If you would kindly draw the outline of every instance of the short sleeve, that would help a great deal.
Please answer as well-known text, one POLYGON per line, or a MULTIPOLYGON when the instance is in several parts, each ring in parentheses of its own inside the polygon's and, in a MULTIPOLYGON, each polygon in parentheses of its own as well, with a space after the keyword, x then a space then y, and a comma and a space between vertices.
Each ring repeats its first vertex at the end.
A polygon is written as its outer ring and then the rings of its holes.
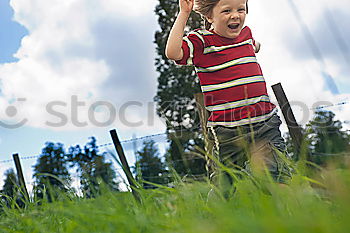
POLYGON ((253 38, 251 29, 247 26, 246 27, 248 35, 248 38, 251 39, 252 39, 252 42, 254 46, 255 44, 255 39, 253 38))
POLYGON ((193 31, 183 38, 182 47, 183 53, 183 57, 181 60, 175 61, 176 64, 181 65, 196 65, 200 59, 200 58, 203 54, 204 46, 204 40, 202 36, 198 32, 194 31, 193 31))

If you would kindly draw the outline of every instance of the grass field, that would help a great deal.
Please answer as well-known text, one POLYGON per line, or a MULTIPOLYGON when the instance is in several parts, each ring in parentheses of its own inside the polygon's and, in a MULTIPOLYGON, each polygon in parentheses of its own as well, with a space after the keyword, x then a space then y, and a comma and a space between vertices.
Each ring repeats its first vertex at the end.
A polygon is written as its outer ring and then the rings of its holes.
POLYGON ((103 194, 94 199, 84 199, 74 196, 63 195, 52 203, 45 202, 39 206, 31 203, 24 209, 4 208, 0 218, 0 232, 28 232, 33 233, 68 232, 99 232, 103 233, 110 232, 174 233, 189 232, 197 233, 232 232, 237 232, 241 233, 250 232, 282 233, 286 232, 307 233, 317 233, 326 232, 333 233, 350 231, 350 170, 346 168, 339 169, 330 167, 320 170, 314 174, 312 180, 299 172, 294 176, 290 185, 282 186, 264 179, 256 178, 254 183, 251 178, 246 177, 236 182, 236 188, 229 198, 224 198, 220 191, 206 182, 176 183, 175 188, 160 188, 152 190, 140 190, 142 204, 135 201, 131 193, 113 193, 106 190, 103 194))

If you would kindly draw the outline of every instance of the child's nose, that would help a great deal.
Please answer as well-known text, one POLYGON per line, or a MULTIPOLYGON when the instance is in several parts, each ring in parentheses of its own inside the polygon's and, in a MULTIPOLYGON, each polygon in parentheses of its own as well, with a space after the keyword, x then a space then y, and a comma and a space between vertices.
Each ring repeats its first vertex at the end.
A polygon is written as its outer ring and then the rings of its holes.
POLYGON ((232 12, 231 17, 233 19, 235 19, 239 18, 239 13, 237 12, 232 12))

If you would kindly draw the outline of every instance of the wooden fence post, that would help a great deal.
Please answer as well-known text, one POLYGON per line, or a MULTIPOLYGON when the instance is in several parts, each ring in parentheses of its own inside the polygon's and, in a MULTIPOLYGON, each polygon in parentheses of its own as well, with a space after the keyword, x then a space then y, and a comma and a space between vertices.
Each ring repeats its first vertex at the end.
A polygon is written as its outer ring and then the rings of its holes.
POLYGON ((289 130, 289 132, 292 138, 294 146, 295 146, 297 154, 296 153, 296 158, 298 161, 299 154, 303 141, 303 136, 301 128, 296 121, 294 114, 291 108, 288 100, 281 84, 282 83, 278 83, 272 86, 273 90, 281 110, 282 110, 283 115, 289 130))
POLYGON ((112 138, 113 143, 118 154, 120 160, 122 164, 122 168, 124 172, 125 173, 131 189, 132 193, 137 201, 140 202, 141 202, 140 196, 139 195, 136 190, 136 182, 132 175, 131 171, 126 158, 121 144, 116 131, 115 129, 109 131, 112 138))
POLYGON ((20 186, 20 188, 25 196, 26 200, 29 200, 29 195, 26 186, 24 178, 20 161, 18 154, 16 153, 17 154, 13 154, 13 157, 15 164, 17 172, 17 175, 20 186))

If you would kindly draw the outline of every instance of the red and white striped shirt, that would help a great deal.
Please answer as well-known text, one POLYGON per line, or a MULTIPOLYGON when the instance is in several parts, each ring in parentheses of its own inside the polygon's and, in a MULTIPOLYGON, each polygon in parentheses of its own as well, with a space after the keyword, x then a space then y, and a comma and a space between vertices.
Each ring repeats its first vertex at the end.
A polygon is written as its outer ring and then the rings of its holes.
POLYGON ((264 121, 271 117, 274 113, 275 105, 271 103, 267 93, 266 84, 260 66, 257 62, 254 50, 254 41, 251 31, 249 27, 244 27, 238 37, 231 39, 220 36, 211 31, 200 29, 195 30, 189 33, 183 40, 182 48, 184 53, 183 59, 175 63, 182 65, 193 65, 199 78, 207 110, 211 112, 208 122, 208 126, 223 125, 221 126, 234 127, 264 121))

